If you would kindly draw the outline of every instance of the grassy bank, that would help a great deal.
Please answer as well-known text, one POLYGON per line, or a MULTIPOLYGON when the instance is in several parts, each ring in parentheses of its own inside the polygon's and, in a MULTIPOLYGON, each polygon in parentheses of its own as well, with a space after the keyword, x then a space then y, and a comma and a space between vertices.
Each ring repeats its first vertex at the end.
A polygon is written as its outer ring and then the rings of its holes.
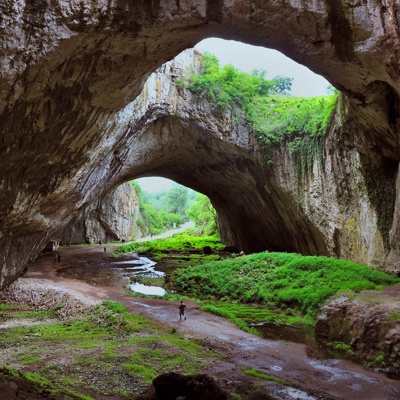
POLYGON ((362 290, 379 289, 385 286, 398 283, 398 278, 351 262, 325 257, 302 256, 294 253, 276 253, 265 252, 216 262, 212 262, 175 271, 171 278, 177 290, 192 297, 222 302, 236 302, 238 313, 242 313, 239 308, 244 304, 251 304, 261 306, 269 310, 279 310, 287 314, 292 315, 299 313, 314 318, 319 309, 328 298, 342 291, 351 291, 358 292, 362 290))
POLYGON ((83 316, 66 321, 60 321, 55 318, 57 310, 50 310, 45 313, 26 310, 21 311, 21 307, 2 303, 0 313, 0 322, 7 322, 10 327, 1 329, 0 344, 0 375, 11 375, 31 381, 37 387, 42 387, 45 393, 60 398, 94 399, 106 394, 113 398, 126 399, 134 399, 138 393, 160 373, 171 370, 180 371, 188 374, 201 372, 205 364, 213 360, 213 354, 199 345, 195 341, 182 339, 172 330, 168 331, 153 324, 144 317, 133 315, 118 303, 108 301, 98 306, 89 308, 83 316))

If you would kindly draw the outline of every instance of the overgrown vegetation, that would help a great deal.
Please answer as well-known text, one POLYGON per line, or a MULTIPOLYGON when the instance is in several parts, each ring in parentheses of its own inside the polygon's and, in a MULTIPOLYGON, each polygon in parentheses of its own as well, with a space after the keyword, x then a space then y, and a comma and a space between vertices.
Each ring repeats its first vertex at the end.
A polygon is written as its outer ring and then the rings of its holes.
MULTIPOLYGON (((175 208, 172 213, 163 208, 155 209, 149 199, 149 194, 144 193, 138 183, 132 180, 132 184, 136 190, 139 202, 140 212, 143 220, 136 221, 144 234, 152 234, 156 235, 161 233, 176 226, 179 226, 185 219, 184 217, 186 209, 185 207, 182 212, 176 213, 177 209, 175 208)), ((176 197, 173 191, 172 196, 176 201, 176 197)))
POLYGON ((257 140, 261 147, 265 149, 268 161, 272 161, 270 151, 274 145, 286 143, 294 154, 300 169, 304 171, 309 169, 311 160, 316 156, 322 157, 321 146, 325 135, 339 95, 335 90, 333 95, 308 98, 299 98, 286 95, 291 90, 292 79, 285 77, 276 77, 270 80, 266 80, 266 71, 260 71, 256 70, 249 74, 240 71, 230 65, 221 68, 217 58, 213 55, 205 53, 203 57, 202 73, 191 75, 187 86, 197 98, 206 100, 216 112, 223 112, 229 110, 243 113, 247 122, 256 135, 257 140))
POLYGON ((125 253, 134 251, 140 253, 150 252, 153 254, 162 251, 164 252, 173 250, 180 251, 195 249, 199 250, 206 246, 209 246, 213 249, 220 249, 224 247, 217 235, 209 236, 192 236, 186 233, 172 235, 172 237, 142 242, 133 242, 133 243, 121 246, 116 251, 116 253, 125 253))
POLYGON ((218 234, 218 219, 216 211, 212 205, 210 199, 206 196, 200 193, 197 193, 193 203, 186 212, 187 217, 195 223, 196 228, 195 233, 200 236, 212 236, 218 234))
POLYGON ((302 256, 294 253, 276 253, 265 252, 247 256, 239 257, 218 262, 212 262, 175 271, 171 278, 179 291, 193 297, 225 301, 235 301, 246 304, 259 304, 271 309, 276 309, 296 311, 314 317, 320 308, 327 299, 341 291, 353 291, 358 292, 362 290, 375 289, 400 282, 398 278, 351 262, 325 257, 302 256))
MULTIPOLYGON (((27 325, 3 329, 0 338, 0 347, 7 350, 2 357, 0 368, 0 381, 2 375, 13 375, 15 380, 24 378, 43 388, 44 397, 51 395, 60 398, 83 399, 94 399, 101 395, 117 396, 122 399, 132 399, 159 373, 172 370, 188 373, 199 373, 203 368, 206 360, 212 359, 213 355, 193 341, 183 339, 154 325, 144 317, 133 315, 118 303, 107 301, 100 305, 89 309, 86 316, 65 321, 48 321, 38 325, 27 325), (24 372, 24 366, 29 366, 29 372, 24 372)), ((9 319, 13 319, 13 311, 12 307, 7 310, 9 319)), ((32 312, 33 320, 37 319, 38 315, 32 312)))

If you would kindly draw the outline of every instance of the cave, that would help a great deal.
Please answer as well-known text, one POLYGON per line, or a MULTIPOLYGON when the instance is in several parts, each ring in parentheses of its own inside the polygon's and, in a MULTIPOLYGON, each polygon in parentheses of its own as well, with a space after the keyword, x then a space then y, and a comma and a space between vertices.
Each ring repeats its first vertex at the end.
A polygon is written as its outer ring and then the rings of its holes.
POLYGON ((39 253, 53 233, 59 231, 96 198, 132 178, 153 175, 164 176, 209 195, 222 221, 222 238, 247 252, 264 250, 295 251, 307 254, 324 254, 364 263, 386 270, 396 270, 400 255, 399 136, 400 47, 399 32, 400 6, 393 0, 384 3, 307 1, 244 2, 240 1, 114 1, 34 2, 18 3, 6 0, 1 3, 0 144, 2 156, 0 163, 0 288, 4 288, 23 273, 26 264, 39 253), (230 136, 232 121, 215 120, 203 105, 187 101, 183 94, 162 102, 171 87, 168 83, 154 96, 144 89, 146 80, 153 71, 163 74, 161 65, 206 37, 218 37, 276 49, 321 75, 342 92, 342 102, 325 142, 325 160, 323 165, 316 165, 300 191, 293 178, 290 156, 284 150, 276 152, 274 167, 267 165, 243 129, 230 136))

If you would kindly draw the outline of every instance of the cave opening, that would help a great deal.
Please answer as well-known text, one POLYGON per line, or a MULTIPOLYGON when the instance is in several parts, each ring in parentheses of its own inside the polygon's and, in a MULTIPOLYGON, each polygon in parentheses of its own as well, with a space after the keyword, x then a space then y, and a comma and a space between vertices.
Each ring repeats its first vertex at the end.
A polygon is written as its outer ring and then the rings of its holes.
MULTIPOLYGON (((224 243, 235 245, 247 252, 268 250, 287 251, 298 251, 308 254, 326 254, 326 248, 322 243, 320 235, 304 216, 299 217, 295 206, 286 199, 287 195, 281 193, 275 188, 265 190, 266 182, 250 182, 249 173, 253 173, 260 175, 267 174, 267 170, 257 171, 258 165, 252 160, 247 160, 245 154, 249 147, 240 151, 240 144, 234 142, 221 144, 218 137, 210 136, 210 127, 203 127, 209 123, 199 120, 183 121, 180 116, 172 116, 162 112, 158 120, 152 115, 154 121, 143 137, 151 137, 154 144, 154 135, 163 138, 157 158, 159 164, 148 169, 141 169, 137 176, 167 176, 179 183, 206 195, 210 198, 222 221, 221 227, 224 243), (271 215, 266 224, 261 224, 260 215, 271 215), (188 131, 198 136, 194 140, 188 139, 188 131), (274 190, 278 200, 278 206, 274 199, 274 190), (224 170, 230 176, 224 178, 224 170), (168 140, 175 142, 172 147, 168 140), (176 136, 181 143, 176 144, 176 136)), ((278 52, 233 41, 212 38, 200 42, 195 48, 203 53, 208 52, 216 55, 222 65, 230 64, 239 69, 245 69, 249 72, 258 69, 271 69, 269 78, 276 74, 287 72, 291 78, 293 73, 297 85, 294 96, 307 96, 326 95, 328 83, 325 79, 317 75, 278 52), (242 59, 247 59, 247 65, 239 64, 242 59), (291 67, 283 71, 283 65, 287 66, 291 67)), ((153 78, 158 91, 162 85, 162 76, 153 78)), ((182 67, 182 62, 177 62, 178 67, 182 67)), ((160 67, 156 72, 162 70, 166 67, 160 67)), ((152 92, 147 87, 145 93, 152 92)), ((157 152, 157 144, 153 150, 157 152)))

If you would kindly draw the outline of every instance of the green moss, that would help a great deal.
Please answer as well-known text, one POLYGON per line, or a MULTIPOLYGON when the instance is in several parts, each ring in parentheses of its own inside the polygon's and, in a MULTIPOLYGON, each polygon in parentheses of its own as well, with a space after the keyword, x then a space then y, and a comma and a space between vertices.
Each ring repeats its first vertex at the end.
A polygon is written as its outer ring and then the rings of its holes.
POLYGON ((259 371, 252 369, 242 368, 241 370, 246 374, 252 376, 266 380, 278 383, 282 385, 288 386, 291 384, 281 379, 274 376, 265 374, 259 371))
POLYGON ((332 348, 346 353, 346 354, 351 355, 353 354, 353 351, 350 345, 342 342, 328 342, 327 345, 332 348))
POLYGON ((369 356, 367 359, 366 365, 371 368, 378 368, 383 366, 385 357, 382 353, 374 356, 369 356))
POLYGON ((388 319, 390 323, 395 323, 400 321, 400 313, 393 311, 389 313, 388 319))
POLYGON ((29 365, 34 364, 43 363, 43 361, 38 355, 32 354, 26 354, 21 357, 19 363, 22 365, 29 365))

